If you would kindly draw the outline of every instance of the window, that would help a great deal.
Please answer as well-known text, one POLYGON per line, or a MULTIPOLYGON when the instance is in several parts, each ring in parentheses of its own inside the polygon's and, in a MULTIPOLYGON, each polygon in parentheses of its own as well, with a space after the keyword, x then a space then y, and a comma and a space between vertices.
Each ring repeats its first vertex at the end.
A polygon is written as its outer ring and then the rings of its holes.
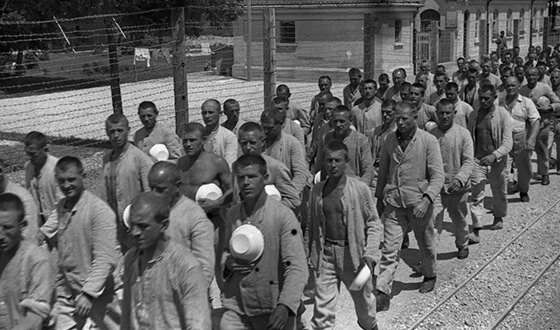
POLYGON ((519 28, 520 31, 519 32, 520 35, 524 35, 525 33, 525 11, 522 9, 521 8, 519 15, 520 19, 519 28))
POLYGON ((477 42, 479 37, 479 23, 480 22, 476 21, 475 20, 474 33, 475 42, 477 42))
POLYGON ((395 43, 401 43, 402 41, 402 20, 395 20, 395 43))
POLYGON ((280 22, 280 43, 292 44, 296 44, 296 39, 295 22, 293 21, 284 21, 280 22))

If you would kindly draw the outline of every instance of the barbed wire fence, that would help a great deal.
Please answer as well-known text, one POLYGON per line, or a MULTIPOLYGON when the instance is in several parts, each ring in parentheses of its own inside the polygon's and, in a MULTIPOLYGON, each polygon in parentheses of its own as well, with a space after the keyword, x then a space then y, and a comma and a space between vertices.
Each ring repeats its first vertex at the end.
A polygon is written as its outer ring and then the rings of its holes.
MULTIPOLYGON (((141 127, 136 108, 141 101, 152 100, 160 110, 159 121, 171 128, 176 126, 176 110, 177 87, 173 77, 180 64, 174 62, 173 46, 183 40, 174 40, 173 24, 146 22, 140 18, 151 13, 171 16, 173 9, 166 8, 145 12, 99 15, 28 22, 0 22, 0 30, 7 25, 25 26, 21 33, 0 34, 0 44, 14 45, 13 49, 0 52, 0 107, 1 111, 0 132, 21 133, 38 130, 52 137, 61 137, 67 144, 93 145, 106 139, 103 120, 115 110, 112 102, 109 49, 115 47, 118 54, 118 79, 123 113, 129 118, 132 132, 141 127), (16 65, 18 53, 15 49, 24 49, 22 66, 16 65), (51 26, 47 32, 34 32, 34 27, 51 26), (110 29, 106 23, 107 19, 111 21, 110 29)), ((318 44, 308 45, 306 58, 297 64, 285 57, 275 55, 289 50, 296 38, 296 31, 288 24, 271 19, 268 26, 273 28, 272 34, 267 34, 263 25, 264 10, 253 10, 252 25, 256 33, 247 31, 248 15, 243 15, 234 26, 232 34, 207 26, 200 37, 184 38, 186 62, 186 101, 182 110, 188 113, 188 121, 201 121, 200 106, 205 99, 214 98, 222 102, 229 98, 235 98, 241 104, 241 119, 257 121, 265 105, 264 90, 268 90, 268 100, 272 98, 276 84, 286 83, 293 93, 290 101, 308 109, 312 96, 319 92, 317 85, 317 61, 312 58, 320 56, 324 75, 344 76, 349 68, 357 65, 340 61, 340 55, 318 44), (267 35, 273 42, 269 43, 268 56, 273 62, 267 63, 264 46, 267 35), (268 66, 268 76, 276 78, 264 85, 263 69, 268 66), (248 59, 246 46, 248 37, 253 41, 248 59), (251 81, 247 79, 247 63, 252 67, 251 81), (238 73, 235 67, 244 67, 244 72, 238 73)), ((336 96, 342 97, 342 89, 347 82, 347 78, 343 80, 334 80, 332 89, 336 96)), ((185 27, 201 25, 198 21, 185 21, 185 27)))

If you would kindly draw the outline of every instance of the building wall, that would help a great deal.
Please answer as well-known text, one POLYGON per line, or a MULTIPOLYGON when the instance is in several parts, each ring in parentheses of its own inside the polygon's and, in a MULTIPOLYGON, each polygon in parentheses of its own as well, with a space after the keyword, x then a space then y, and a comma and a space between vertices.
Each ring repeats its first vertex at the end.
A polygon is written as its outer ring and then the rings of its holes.
MULTIPOLYGON (((347 79, 347 71, 353 67, 364 68, 364 10, 336 10, 320 9, 292 11, 288 9, 276 8, 276 59, 277 77, 283 78, 306 79, 310 78, 316 79, 318 75, 327 74, 336 79, 347 79), (280 23, 284 21, 295 21, 296 44, 280 44, 280 23)), ((376 21, 374 32, 374 56, 375 60, 374 75, 378 76, 382 72, 389 72, 398 67, 405 67, 409 72, 412 67, 412 9, 407 11, 396 11, 389 15, 378 11, 370 13, 376 21), (395 20, 401 20, 401 43, 395 43, 395 20)), ((238 77, 246 77, 246 40, 247 36, 246 25, 246 16, 234 26, 234 57, 233 76, 238 77)), ((262 12, 253 10, 251 57, 254 76, 261 76, 263 64, 263 31, 262 12)))

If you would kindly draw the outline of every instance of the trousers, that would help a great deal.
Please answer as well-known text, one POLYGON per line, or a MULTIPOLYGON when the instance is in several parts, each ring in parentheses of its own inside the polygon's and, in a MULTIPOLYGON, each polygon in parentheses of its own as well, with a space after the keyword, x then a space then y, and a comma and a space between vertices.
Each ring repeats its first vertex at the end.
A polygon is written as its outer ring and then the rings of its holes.
POLYGON ((453 226, 453 233, 455 237, 455 244, 458 249, 462 249, 468 247, 468 237, 469 233, 467 220, 468 210, 468 190, 448 194, 442 193, 438 199, 434 204, 435 222, 435 227, 438 233, 441 234, 443 227, 443 220, 446 209, 451 219, 453 226))
POLYGON ((535 147, 535 151, 537 156, 537 173, 540 175, 548 175, 549 171, 549 148, 548 144, 549 134, 550 128, 549 121, 544 122, 546 123, 541 123, 541 127, 538 135, 535 147))
POLYGON ((473 224, 473 228, 478 229, 482 228, 482 219, 484 211, 485 183, 489 180, 493 198, 493 213, 494 217, 505 217, 507 213, 507 156, 499 161, 493 163, 489 166, 483 166, 479 164, 479 160, 475 158, 473 172, 471 176, 471 195, 472 199, 471 206, 471 216, 473 224))
POLYGON ((413 212, 414 207, 397 208, 387 203, 384 214, 384 237, 380 265, 380 272, 377 278, 377 283, 376 288, 384 293, 390 295, 395 272, 399 263, 400 252, 403 239, 403 234, 407 234, 407 228, 411 227, 419 246, 421 257, 423 275, 428 278, 436 277, 436 247, 434 225, 434 208, 431 204, 423 218, 418 218, 414 217, 413 212))
POLYGON ((517 171, 517 176, 518 186, 520 193, 528 193, 530 185, 530 181, 532 177, 532 168, 531 157, 532 151, 525 150, 526 138, 526 132, 519 132, 513 134, 513 146, 512 150, 509 155, 507 164, 507 169, 511 169, 511 163, 514 163, 517 171))
MULTIPOLYGON (((242 315, 232 310, 226 310, 222 316, 220 323, 220 329, 225 330, 256 330, 267 329, 267 324, 270 318, 271 314, 269 313, 250 317, 246 315, 242 315)), ((296 330, 295 316, 294 314, 290 314, 286 323, 283 330, 296 330)))
MULTIPOLYGON (((323 257, 320 261, 320 267, 321 271, 316 274, 314 314, 311 321, 313 329, 335 329, 335 310, 339 294, 341 281, 348 288, 354 280, 357 274, 353 269, 352 263, 348 246, 345 247, 333 245, 327 242, 324 247, 323 257)), ((374 329, 377 323, 376 318, 376 310, 375 299, 372 293, 373 289, 371 281, 367 281, 365 286, 360 291, 349 291, 354 303, 355 310, 358 320, 358 325, 363 329, 374 329)))

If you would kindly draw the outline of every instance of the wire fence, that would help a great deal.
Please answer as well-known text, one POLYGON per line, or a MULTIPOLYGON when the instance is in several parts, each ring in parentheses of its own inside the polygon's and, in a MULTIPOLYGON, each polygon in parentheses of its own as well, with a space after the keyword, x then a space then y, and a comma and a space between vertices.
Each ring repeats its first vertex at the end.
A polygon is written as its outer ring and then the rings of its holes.
MULTIPOLYGON (((113 111, 110 84, 109 48, 116 47, 118 54, 118 67, 123 113, 130 119, 132 132, 142 126, 136 114, 138 103, 147 100, 154 101, 160 112, 159 121, 169 127, 175 127, 173 44, 173 28, 169 22, 148 22, 144 17, 156 12, 160 16, 171 15, 171 9, 162 9, 155 11, 108 15, 101 15, 30 22, 0 22, 0 46, 0 85, 0 132, 26 133, 33 130, 39 130, 50 136, 68 138, 69 144, 81 139, 106 140, 103 122, 113 111)), ((187 88, 189 121, 201 121, 200 106, 205 99, 213 98, 222 102, 232 97, 240 102, 242 119, 256 121, 264 108, 263 57, 265 35, 261 12, 252 19, 253 29, 250 34, 247 28, 247 16, 241 16, 231 29, 220 30, 209 24, 203 24, 200 37, 186 37, 185 43, 188 89, 187 88), (252 63, 253 80, 245 80, 248 63, 252 63), (247 40, 250 36, 252 41, 251 58, 247 59, 247 40)), ((274 20, 276 84, 287 83, 292 93, 291 101, 308 110, 313 95, 318 94, 317 79, 320 75, 333 75, 333 93, 340 98, 347 79, 347 70, 352 67, 363 68, 363 47, 355 36, 346 37, 346 41, 334 47, 324 40, 296 44, 296 32, 292 23, 281 20, 274 20), (295 46, 299 47, 297 56, 285 56, 290 54, 295 46)), ((202 26, 200 21, 185 21, 186 29, 202 26)), ((306 24, 319 24, 311 20, 306 24)), ((323 29, 329 26, 322 22, 323 29)))

